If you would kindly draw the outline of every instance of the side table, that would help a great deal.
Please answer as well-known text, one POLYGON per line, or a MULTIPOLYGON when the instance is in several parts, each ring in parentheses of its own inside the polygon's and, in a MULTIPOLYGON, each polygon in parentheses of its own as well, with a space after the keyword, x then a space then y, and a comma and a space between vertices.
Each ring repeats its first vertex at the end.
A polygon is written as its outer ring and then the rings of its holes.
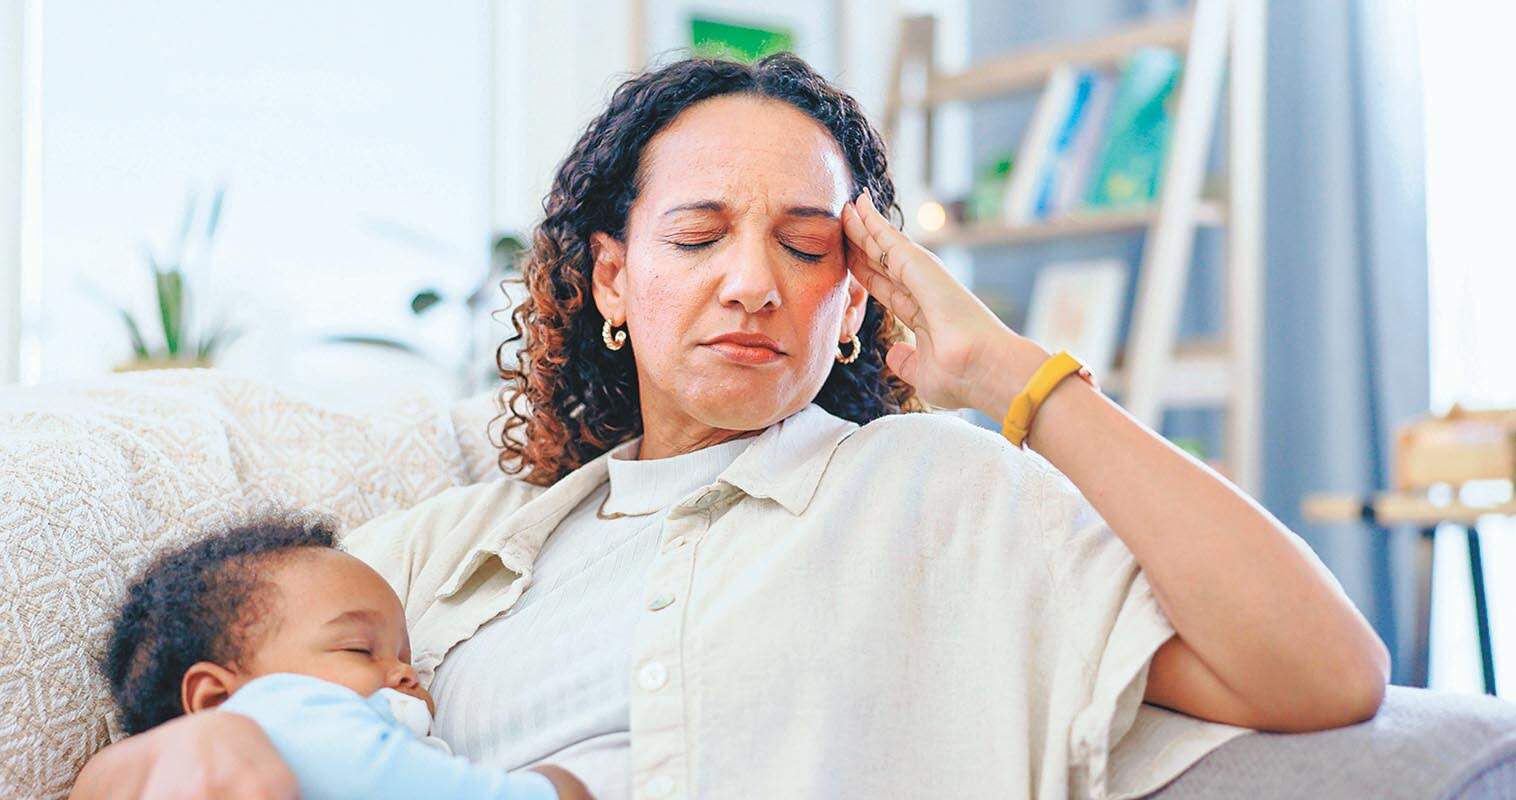
POLYGON ((1306 520, 1316 523, 1360 521, 1380 531, 1391 526, 1415 525, 1419 530, 1416 564, 1417 578, 1417 600, 1416 663, 1411 672, 1420 686, 1427 685, 1430 646, 1431 598, 1434 535, 1439 525, 1448 524, 1463 528, 1467 540, 1484 690, 1489 695, 1496 695, 1496 679, 1478 520, 1485 515, 1516 516, 1516 500, 1488 506, 1471 506, 1458 503, 1435 504, 1422 494, 1407 492, 1387 492, 1366 497, 1352 494, 1315 494, 1307 496, 1301 506, 1306 520))

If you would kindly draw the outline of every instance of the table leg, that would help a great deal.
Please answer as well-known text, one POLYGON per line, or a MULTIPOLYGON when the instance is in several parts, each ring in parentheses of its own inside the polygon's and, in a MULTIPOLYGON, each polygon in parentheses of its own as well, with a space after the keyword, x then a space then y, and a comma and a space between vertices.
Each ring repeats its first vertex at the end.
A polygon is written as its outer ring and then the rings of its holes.
POLYGON ((1488 612, 1486 591, 1481 549, 1477 525, 1472 523, 1466 526, 1466 532, 1475 608, 1476 622, 1481 658, 1484 692, 1490 695, 1496 695, 1496 678, 1493 657, 1493 649, 1488 612))
POLYGON ((1416 598, 1415 632, 1407 678, 1409 686, 1425 688, 1429 686, 1430 642, 1432 609, 1433 560, 1436 526, 1420 529, 1416 542, 1415 560, 1416 598))

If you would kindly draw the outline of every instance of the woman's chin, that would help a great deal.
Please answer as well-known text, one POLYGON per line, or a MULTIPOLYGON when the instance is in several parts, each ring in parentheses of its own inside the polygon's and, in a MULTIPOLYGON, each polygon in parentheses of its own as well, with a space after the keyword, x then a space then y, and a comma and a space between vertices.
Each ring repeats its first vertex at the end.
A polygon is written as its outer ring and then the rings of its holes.
POLYGON ((757 430, 771 425, 796 410, 788 407, 796 403, 792 398, 780 397, 771 383, 766 381, 753 381, 740 386, 724 387, 719 390, 702 394, 688 403, 693 415, 706 425, 727 430, 757 430))

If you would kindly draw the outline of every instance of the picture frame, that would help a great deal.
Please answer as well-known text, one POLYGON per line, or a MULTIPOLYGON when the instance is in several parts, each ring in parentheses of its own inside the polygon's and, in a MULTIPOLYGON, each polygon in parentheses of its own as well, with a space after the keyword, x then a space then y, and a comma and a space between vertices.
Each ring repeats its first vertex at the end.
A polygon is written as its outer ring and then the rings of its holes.
MULTIPOLYGON (((640 0, 644 61, 653 65, 695 53, 696 37, 714 35, 742 42, 782 41, 785 49, 792 50, 824 75, 834 74, 839 58, 838 35, 840 19, 835 2, 818 3, 795 0, 773 0, 759 6, 736 0, 640 0)), ((743 48, 739 46, 730 56, 741 57, 743 48)))
POLYGON ((1048 264, 1040 271, 1035 280, 1024 334, 1051 352, 1066 350, 1081 360, 1097 375, 1110 370, 1114 365, 1119 345, 1121 323, 1128 277, 1127 264, 1117 259, 1096 260, 1048 264))

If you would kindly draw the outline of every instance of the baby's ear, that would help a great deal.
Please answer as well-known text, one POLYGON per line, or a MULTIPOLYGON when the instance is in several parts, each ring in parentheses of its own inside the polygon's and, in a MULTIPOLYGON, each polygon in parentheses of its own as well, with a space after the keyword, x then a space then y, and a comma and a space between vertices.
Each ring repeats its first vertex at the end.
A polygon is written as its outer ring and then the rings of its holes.
POLYGON ((236 674, 222 666, 206 661, 194 663, 185 673, 181 682, 181 702, 186 713, 193 713, 218 706, 227 700, 240 684, 236 674))

